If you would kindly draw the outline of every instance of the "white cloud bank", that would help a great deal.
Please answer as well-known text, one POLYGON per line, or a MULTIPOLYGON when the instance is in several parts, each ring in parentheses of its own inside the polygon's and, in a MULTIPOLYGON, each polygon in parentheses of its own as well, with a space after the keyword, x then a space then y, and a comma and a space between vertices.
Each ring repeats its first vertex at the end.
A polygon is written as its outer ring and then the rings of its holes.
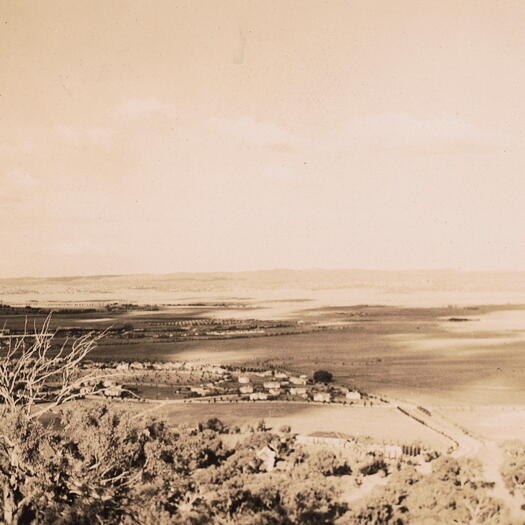
POLYGON ((483 148, 490 148, 512 142, 509 137, 503 137, 489 131, 480 129, 470 123, 450 114, 435 115, 415 115, 407 113, 379 113, 359 116, 336 128, 325 129, 316 136, 298 136, 282 126, 269 122, 261 122, 249 117, 233 119, 216 118, 209 120, 214 131, 230 136, 242 143, 267 148, 323 153, 373 149, 392 151, 398 150, 405 153, 416 152, 459 152, 483 148))

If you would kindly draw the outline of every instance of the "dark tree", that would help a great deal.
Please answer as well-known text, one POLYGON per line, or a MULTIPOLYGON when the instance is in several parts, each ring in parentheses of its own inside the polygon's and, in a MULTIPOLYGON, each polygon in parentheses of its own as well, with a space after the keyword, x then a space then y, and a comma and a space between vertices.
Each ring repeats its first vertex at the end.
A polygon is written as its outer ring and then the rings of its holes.
POLYGON ((313 377, 314 382, 319 383, 328 383, 332 381, 333 379, 333 375, 332 373, 325 370, 318 370, 314 372, 313 377))
POLYGON ((215 417, 208 420, 205 426, 205 428, 221 433, 225 431, 225 426, 221 420, 215 417))

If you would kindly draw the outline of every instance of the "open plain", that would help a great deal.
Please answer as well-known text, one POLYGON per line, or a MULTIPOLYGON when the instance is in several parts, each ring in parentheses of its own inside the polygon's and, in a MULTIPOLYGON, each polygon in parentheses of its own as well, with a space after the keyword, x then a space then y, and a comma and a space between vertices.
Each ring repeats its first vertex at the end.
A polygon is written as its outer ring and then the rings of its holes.
MULTIPOLYGON (((120 278, 84 278, 75 284, 76 292, 66 301, 60 298, 74 285, 70 282, 33 281, 30 290, 18 283, 3 283, 6 297, 17 297, 17 308, 0 310, 0 323, 14 331, 38 325, 53 310, 51 326, 62 339, 93 330, 107 334, 90 357, 95 360, 132 362, 141 361, 214 363, 232 366, 272 366, 310 377, 317 368, 331 370, 336 383, 356 388, 371 395, 388 397, 393 402, 409 402, 447 415, 473 432, 486 431, 499 421, 497 438, 517 436, 525 397, 525 297, 518 287, 515 303, 496 304, 480 301, 498 298, 498 292, 450 292, 447 303, 442 291, 425 290, 393 291, 371 287, 330 290, 325 288, 313 289, 302 282, 282 289, 267 276, 257 287, 225 285, 222 279, 191 281, 191 286, 205 287, 208 291, 189 289, 168 293, 162 290, 166 283, 153 282, 147 291, 118 283, 120 278), (139 294, 144 302, 132 302, 139 294), (359 303, 366 295, 371 300, 359 303)), ((179 410, 183 419, 193 412, 209 416, 213 411, 230 412, 235 420, 242 414, 251 419, 250 411, 271 412, 275 407, 233 409, 229 406, 192 404, 164 409, 171 420, 179 410)), ((161 399, 170 397, 169 387, 149 382, 143 385, 147 397, 161 399)), ((299 429, 308 411, 290 403, 286 408, 287 416, 299 429)), ((343 423, 331 424, 329 417, 325 424, 340 432, 343 423)), ((376 428, 369 432, 380 437, 376 428)))

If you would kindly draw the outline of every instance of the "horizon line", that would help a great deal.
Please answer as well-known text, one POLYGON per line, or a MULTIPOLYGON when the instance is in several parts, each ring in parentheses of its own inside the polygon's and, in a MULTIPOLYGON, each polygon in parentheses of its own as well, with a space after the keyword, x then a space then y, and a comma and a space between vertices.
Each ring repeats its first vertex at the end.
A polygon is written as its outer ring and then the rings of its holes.
POLYGON ((96 278, 146 276, 158 276, 192 274, 210 275, 213 274, 238 274, 253 273, 288 272, 310 272, 314 271, 321 272, 375 272, 398 273, 434 273, 443 272, 472 274, 477 273, 487 274, 490 273, 525 273, 524 269, 475 269, 449 268, 445 267, 441 268, 411 268, 397 269, 336 267, 338 268, 320 267, 294 268, 278 267, 273 268, 263 268, 248 270, 220 270, 190 271, 184 270, 169 272, 152 272, 97 273, 38 276, 34 275, 8 276, 0 276, 0 281, 32 279, 36 280, 57 279, 96 278))

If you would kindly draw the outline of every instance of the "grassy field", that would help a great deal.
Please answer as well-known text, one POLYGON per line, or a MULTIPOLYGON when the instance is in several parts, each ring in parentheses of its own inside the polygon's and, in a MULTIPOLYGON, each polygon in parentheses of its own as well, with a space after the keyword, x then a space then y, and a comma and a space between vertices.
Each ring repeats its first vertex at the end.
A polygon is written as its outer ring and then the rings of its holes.
POLYGON ((307 404, 283 403, 271 403, 209 404, 194 403, 190 404, 168 404, 151 411, 151 414, 159 415, 174 423, 193 423, 216 417, 229 424, 241 426, 254 423, 262 419, 270 426, 277 429, 283 425, 290 425, 295 433, 308 434, 319 430, 341 432, 358 436, 368 436, 380 441, 384 440, 393 443, 405 443, 415 441, 420 441, 433 448, 444 450, 450 446, 450 441, 442 436, 406 417, 394 408, 388 407, 357 407, 323 406, 307 404))

